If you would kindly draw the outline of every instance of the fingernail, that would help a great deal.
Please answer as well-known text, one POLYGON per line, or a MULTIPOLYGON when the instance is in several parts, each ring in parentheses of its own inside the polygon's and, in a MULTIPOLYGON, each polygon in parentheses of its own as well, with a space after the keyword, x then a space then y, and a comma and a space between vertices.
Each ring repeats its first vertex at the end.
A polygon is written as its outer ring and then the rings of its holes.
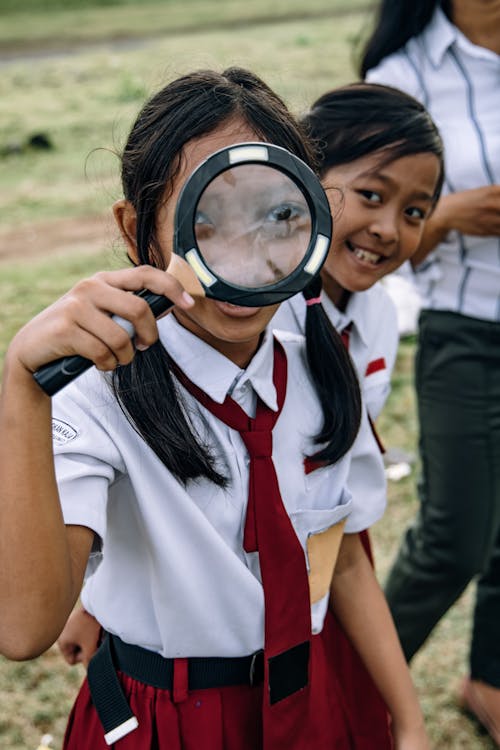
POLYGON ((188 292, 184 291, 183 290, 182 296, 184 301, 191 306, 195 304, 195 300, 193 298, 188 292))
POLYGON ((140 351, 146 351, 149 347, 149 345, 144 344, 140 343, 136 343, 136 349, 140 351))

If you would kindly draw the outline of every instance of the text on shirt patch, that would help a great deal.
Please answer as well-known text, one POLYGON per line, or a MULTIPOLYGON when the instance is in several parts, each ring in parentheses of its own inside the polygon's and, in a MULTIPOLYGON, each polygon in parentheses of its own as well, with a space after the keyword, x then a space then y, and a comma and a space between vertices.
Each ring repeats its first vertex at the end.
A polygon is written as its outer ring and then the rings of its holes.
POLYGON ((56 419, 52 419, 52 434, 53 442, 57 445, 63 445, 69 442, 78 436, 78 430, 62 420, 56 419))

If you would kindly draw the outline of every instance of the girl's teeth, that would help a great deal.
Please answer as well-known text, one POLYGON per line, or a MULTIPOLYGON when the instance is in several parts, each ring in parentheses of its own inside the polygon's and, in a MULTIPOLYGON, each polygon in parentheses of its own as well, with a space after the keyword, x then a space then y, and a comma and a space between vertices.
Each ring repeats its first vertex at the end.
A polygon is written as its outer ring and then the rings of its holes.
POLYGON ((380 256, 372 252, 358 248, 353 248, 353 251, 356 257, 363 261, 368 262, 374 264, 378 262, 380 256))

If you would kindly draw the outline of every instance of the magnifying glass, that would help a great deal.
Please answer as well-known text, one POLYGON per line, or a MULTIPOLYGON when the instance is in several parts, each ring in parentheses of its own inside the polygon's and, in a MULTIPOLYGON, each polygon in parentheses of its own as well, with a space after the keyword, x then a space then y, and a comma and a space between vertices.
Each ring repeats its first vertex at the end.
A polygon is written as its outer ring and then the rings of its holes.
POLYGON ((331 236, 331 217, 328 201, 318 178, 306 164, 283 148, 265 143, 245 143, 216 152, 195 170, 181 192, 176 209, 174 251, 188 262, 203 286, 207 297, 250 307, 277 304, 301 291, 322 266, 329 248, 331 236))
MULTIPOLYGON (((193 296, 204 296, 242 306, 257 307, 277 304, 302 291, 319 271, 326 257, 330 245, 332 224, 328 200, 316 175, 305 163, 284 148, 261 142, 246 142, 217 151, 200 164, 187 180, 177 202, 174 226, 174 255, 168 269, 193 296)), ((52 395, 92 365, 91 361, 77 355, 59 359, 44 366, 34 373, 34 378, 48 395, 52 395)), ((146 290, 135 293, 147 301, 156 317, 174 307, 169 299, 146 290)), ((132 324, 119 316, 112 316, 133 338, 135 334, 132 324)))

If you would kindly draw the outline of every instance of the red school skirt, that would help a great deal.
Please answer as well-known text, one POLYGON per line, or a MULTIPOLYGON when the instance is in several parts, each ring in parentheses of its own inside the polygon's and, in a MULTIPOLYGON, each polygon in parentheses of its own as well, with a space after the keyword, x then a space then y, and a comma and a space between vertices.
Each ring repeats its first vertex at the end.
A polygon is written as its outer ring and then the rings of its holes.
MULTIPOLYGON (((390 717, 386 706, 357 652, 352 645, 335 616, 329 611, 326 617, 321 635, 328 664, 333 665, 339 682, 338 697, 342 705, 344 716, 349 728, 352 750, 392 750, 394 746, 390 726, 390 717)), ((363 531, 359 535, 366 553, 373 566, 373 558, 368 531, 363 531)))
POLYGON ((335 665, 338 684, 337 693, 338 699, 341 704, 344 719, 347 724, 351 750, 393 750, 393 743, 390 728, 390 718, 385 704, 364 665, 334 615, 328 611, 321 636, 328 665, 335 665))
MULTIPOLYGON (((139 727, 111 746, 117 750, 258 750, 262 749, 262 686, 236 686, 187 691, 177 690, 165 690, 143 684, 122 673, 118 673, 123 690, 133 712, 139 720, 139 727)), ((352 750, 355 746, 342 701, 338 698, 339 684, 330 660, 332 654, 327 655, 323 638, 319 635, 312 638, 311 667, 313 675, 311 682, 313 713, 310 737, 302 750, 352 750)), ((109 746, 105 743, 103 729, 92 702, 87 680, 85 679, 70 716, 62 750, 108 750, 109 746)), ((384 745, 372 744, 372 750, 381 750, 384 745)))
MULTIPOLYGON (((111 746, 117 750, 260 750, 262 746, 261 718, 262 686, 237 686, 178 692, 174 700, 173 692, 146 685, 122 673, 118 673, 123 690, 133 712, 139 720, 139 727, 111 746)), ((390 750, 392 746, 385 707, 365 670, 333 615, 328 613, 323 633, 312 638, 312 668, 315 672, 313 701, 315 709, 311 738, 303 750, 390 750)), ((85 680, 70 715, 62 750, 108 750, 103 729, 92 702, 87 680, 85 680)))
MULTIPOLYGON (((175 686, 173 691, 156 688, 138 681, 122 673, 118 673, 123 690, 133 713, 139 720, 139 727, 112 745, 117 750, 259 750, 263 747, 261 726, 262 687, 245 685, 188 691, 185 686, 175 686)), ((311 682, 313 712, 310 739, 303 750, 393 750, 387 709, 364 666, 333 614, 328 611, 322 633, 312 638, 311 666, 313 678, 311 682)), ((93 705, 87 680, 85 680, 70 715, 62 750, 107 750, 103 729, 93 705)), ((367 554, 371 557, 368 535, 363 533, 362 538, 367 554)))

